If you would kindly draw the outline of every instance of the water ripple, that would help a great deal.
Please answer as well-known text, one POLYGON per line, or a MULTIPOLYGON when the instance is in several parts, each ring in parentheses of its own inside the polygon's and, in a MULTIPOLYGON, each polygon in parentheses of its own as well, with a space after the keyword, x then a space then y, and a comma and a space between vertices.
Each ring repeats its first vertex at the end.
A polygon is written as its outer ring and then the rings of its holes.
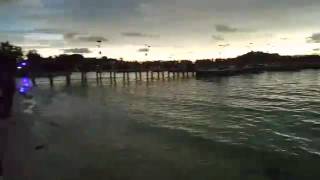
MULTIPOLYGON (((254 76, 243 76, 220 78, 216 78, 205 80, 192 80, 185 82, 167 84, 164 86, 158 85, 148 88, 148 98, 136 99, 138 105, 132 109, 143 111, 143 121, 163 127, 169 127, 187 131, 191 133, 196 132, 206 138, 221 142, 235 144, 239 143, 252 147, 277 151, 286 152, 292 154, 299 154, 301 149, 308 150, 307 152, 315 154, 320 153, 320 147, 317 147, 311 142, 320 135, 318 126, 320 122, 316 117, 320 117, 320 99, 314 97, 319 97, 320 93, 320 85, 313 76, 318 71, 305 71, 297 73, 266 73, 254 76), (156 117, 160 113, 163 120, 156 117), (147 111, 142 108, 148 107, 147 111)), ((140 89, 140 98, 145 96, 144 90, 140 89)))

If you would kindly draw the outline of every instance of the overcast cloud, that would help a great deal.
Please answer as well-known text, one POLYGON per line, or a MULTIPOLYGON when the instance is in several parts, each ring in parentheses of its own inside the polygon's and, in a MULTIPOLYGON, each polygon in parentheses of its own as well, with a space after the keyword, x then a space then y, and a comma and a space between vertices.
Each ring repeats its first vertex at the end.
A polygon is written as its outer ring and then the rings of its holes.
MULTIPOLYGON (((181 46, 186 48, 183 52, 192 51, 196 48, 204 50, 219 48, 211 44, 213 39, 217 41, 228 39, 232 45, 245 44, 253 40, 258 47, 259 42, 273 41, 272 37, 264 34, 273 34, 275 38, 288 37, 288 44, 299 33, 301 40, 308 38, 306 43, 320 43, 317 32, 319 32, 320 26, 318 22, 320 15, 320 0, 196 0, 105 0, 15 0, 0 0, 0 41, 9 40, 15 43, 26 43, 30 41, 30 34, 41 34, 41 40, 54 37, 63 37, 55 39, 55 43, 47 43, 49 47, 58 49, 65 48, 69 49, 86 47, 90 48, 95 47, 94 41, 101 40, 109 46, 114 48, 127 47, 136 52, 137 46, 147 43, 167 48, 157 49, 161 51, 168 51, 168 47, 181 46)), ((32 39, 33 43, 38 40, 32 39)), ((124 51, 119 51, 119 55, 124 51)))

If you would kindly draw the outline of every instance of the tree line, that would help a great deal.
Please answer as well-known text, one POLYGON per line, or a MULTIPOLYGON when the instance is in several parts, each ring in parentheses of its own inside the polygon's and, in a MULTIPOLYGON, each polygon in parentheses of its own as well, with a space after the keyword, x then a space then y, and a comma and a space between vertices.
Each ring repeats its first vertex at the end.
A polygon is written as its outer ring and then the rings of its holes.
POLYGON ((233 66, 237 68, 242 68, 248 66, 263 65, 267 68, 278 68, 279 70, 287 68, 320 68, 320 56, 316 55, 296 56, 281 56, 278 54, 272 54, 260 52, 251 52, 235 58, 223 59, 214 59, 198 60, 194 62, 188 60, 176 61, 146 61, 142 62, 138 61, 124 61, 121 59, 117 59, 105 57, 97 58, 87 58, 80 54, 63 54, 52 57, 42 57, 36 50, 31 50, 24 55, 21 47, 15 46, 7 42, 0 43, 0 64, 7 63, 15 64, 10 71, 15 71, 15 67, 21 68, 20 73, 28 73, 37 76, 41 76, 42 74, 66 72, 84 72, 97 71, 95 72, 104 71, 114 71, 119 72, 126 71, 195 71, 198 69, 206 69, 233 66))
POLYGON ((34 50, 29 51, 24 55, 21 47, 15 46, 8 42, 0 43, 1 48, 0 55, 0 62, 4 63, 11 62, 11 63, 15 62, 20 72, 26 73, 30 73, 35 76, 43 74, 65 72, 73 72, 108 71, 118 71, 116 72, 128 71, 194 71, 194 62, 186 60, 178 61, 146 61, 142 62, 134 61, 125 61, 121 59, 117 59, 105 57, 97 58, 87 58, 80 54, 62 54, 57 56, 43 57, 36 51, 34 50))

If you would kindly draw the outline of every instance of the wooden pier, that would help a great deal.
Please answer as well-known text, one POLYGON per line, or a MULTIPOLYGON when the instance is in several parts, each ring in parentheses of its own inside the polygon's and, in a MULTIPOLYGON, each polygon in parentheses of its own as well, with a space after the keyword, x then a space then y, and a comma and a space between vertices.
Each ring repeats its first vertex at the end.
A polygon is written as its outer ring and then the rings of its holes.
MULTIPOLYGON (((116 83, 116 82, 118 78, 118 81, 122 79, 123 82, 130 82, 131 79, 137 81, 149 81, 178 79, 191 78, 196 76, 196 72, 182 71, 148 71, 150 70, 142 71, 130 71, 119 70, 115 71, 111 71, 83 72, 73 72, 75 73, 79 73, 81 78, 80 79, 80 80, 82 84, 86 84, 90 78, 90 80, 96 80, 97 84, 102 84, 102 82, 106 81, 110 81, 110 83, 116 83), (95 73, 95 78, 91 77, 92 78, 88 77, 88 73, 95 73)), ((72 84, 72 74, 74 74, 70 72, 68 73, 47 73, 46 75, 36 76, 32 76, 32 82, 35 87, 38 83, 37 82, 37 78, 42 78, 42 79, 47 76, 50 87, 54 87, 55 77, 65 77, 65 85, 67 86, 71 86, 72 84)))

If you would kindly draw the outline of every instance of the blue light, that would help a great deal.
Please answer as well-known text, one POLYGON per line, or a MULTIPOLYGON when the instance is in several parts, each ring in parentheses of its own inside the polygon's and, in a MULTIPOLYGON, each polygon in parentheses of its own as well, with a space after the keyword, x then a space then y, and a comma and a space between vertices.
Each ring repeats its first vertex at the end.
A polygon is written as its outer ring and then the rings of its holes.
POLYGON ((26 91, 26 89, 22 87, 19 89, 20 94, 21 93, 25 93, 26 91))
POLYGON ((20 64, 23 66, 26 66, 27 64, 28 63, 24 62, 20 64))
POLYGON ((28 78, 22 78, 22 83, 23 87, 31 87, 30 79, 28 78))
POLYGON ((20 87, 18 89, 19 93, 23 95, 27 94, 31 89, 32 87, 32 83, 30 79, 26 77, 22 77, 24 78, 21 78, 19 85, 20 87))

